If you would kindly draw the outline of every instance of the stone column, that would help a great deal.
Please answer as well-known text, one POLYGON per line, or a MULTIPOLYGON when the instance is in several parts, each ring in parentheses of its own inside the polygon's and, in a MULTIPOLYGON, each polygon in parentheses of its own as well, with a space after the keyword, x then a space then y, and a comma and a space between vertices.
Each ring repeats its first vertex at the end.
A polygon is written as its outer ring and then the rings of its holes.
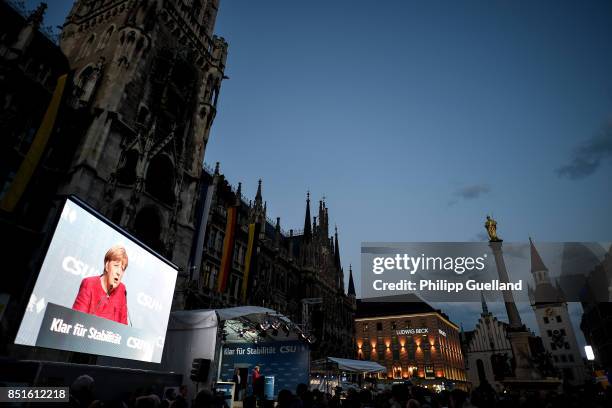
MULTIPOLYGON (((531 360, 531 353, 529 345, 529 339, 531 335, 527 330, 523 324, 512 294, 508 289, 502 292, 509 321, 508 336, 509 341, 510 341, 515 363, 514 378, 522 380, 533 379, 539 379, 539 375, 532 365, 531 360)), ((509 279, 503 256, 502 245, 502 240, 498 241, 490 241, 489 243, 494 255, 500 281, 504 283, 508 283, 509 279)))
MULTIPOLYGON (((510 290, 504 290, 502 292, 509 321, 511 327, 517 329, 523 326, 521 319, 512 294, 510 290)), ((491 241, 489 243, 494 255, 499 277, 500 282, 505 283, 509 283, 509 279, 503 256, 502 245, 502 241, 497 241, 495 242, 491 241)))

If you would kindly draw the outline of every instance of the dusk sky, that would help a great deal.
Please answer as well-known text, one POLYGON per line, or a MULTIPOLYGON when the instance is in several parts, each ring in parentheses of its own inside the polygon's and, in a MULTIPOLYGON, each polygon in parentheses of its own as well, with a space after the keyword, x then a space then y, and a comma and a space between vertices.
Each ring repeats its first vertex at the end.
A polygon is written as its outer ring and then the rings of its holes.
MULTIPOLYGON (((505 241, 526 241, 529 235, 537 241, 609 241, 612 237, 612 181, 612 1, 540 1, 270 1, 222 0, 215 32, 228 41, 227 79, 222 85, 217 114, 205 156, 206 163, 221 162, 221 170, 234 186, 241 180, 245 196, 254 197, 259 177, 263 179, 263 195, 270 218, 280 217, 283 230, 302 229, 307 189, 316 205, 324 195, 330 212, 330 223, 338 225, 342 260, 346 273, 351 262, 359 288, 360 243, 368 241, 462 241, 485 240, 484 217, 490 213, 498 220, 498 233, 505 241)), ((73 1, 50 1, 45 25, 61 25, 73 1)), ((476 322, 473 315, 463 323, 468 328, 476 322)), ((464 319, 455 312, 444 310, 458 321, 464 319)), ((30 8, 38 2, 27 1, 30 8)))

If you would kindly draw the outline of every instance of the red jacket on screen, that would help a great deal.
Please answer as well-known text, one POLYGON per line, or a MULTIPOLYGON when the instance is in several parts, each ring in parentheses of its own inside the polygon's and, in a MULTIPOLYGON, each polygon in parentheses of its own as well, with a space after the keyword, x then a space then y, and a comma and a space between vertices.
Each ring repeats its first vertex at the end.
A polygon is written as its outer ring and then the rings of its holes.
POLYGON ((125 284, 121 283, 109 296, 103 288, 100 280, 100 276, 93 276, 82 280, 79 291, 72 308, 76 310, 118 322, 124 324, 128 324, 127 315, 127 301, 125 284))

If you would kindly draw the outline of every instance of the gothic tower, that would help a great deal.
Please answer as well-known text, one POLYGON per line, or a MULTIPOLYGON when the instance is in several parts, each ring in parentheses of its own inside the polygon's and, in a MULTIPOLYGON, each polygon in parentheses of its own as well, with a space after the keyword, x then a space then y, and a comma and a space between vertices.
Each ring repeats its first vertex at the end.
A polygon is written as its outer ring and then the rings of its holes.
POLYGON ((584 365, 570 318, 566 301, 562 291, 558 285, 553 285, 549 272, 530 237, 531 271, 535 284, 535 289, 529 288, 529 295, 545 349, 552 354, 554 364, 560 371, 565 381, 573 385, 580 385, 584 383, 586 374, 584 365))
POLYGON ((77 0, 64 24, 60 44, 74 71, 74 90, 70 103, 82 112, 84 120, 82 141, 72 162, 70 176, 59 193, 77 195, 117 223, 131 231, 145 243, 170 259, 185 271, 189 268, 189 256, 194 235, 197 201, 205 149, 215 115, 220 85, 224 78, 227 44, 224 39, 212 35, 218 8, 219 0, 77 0))

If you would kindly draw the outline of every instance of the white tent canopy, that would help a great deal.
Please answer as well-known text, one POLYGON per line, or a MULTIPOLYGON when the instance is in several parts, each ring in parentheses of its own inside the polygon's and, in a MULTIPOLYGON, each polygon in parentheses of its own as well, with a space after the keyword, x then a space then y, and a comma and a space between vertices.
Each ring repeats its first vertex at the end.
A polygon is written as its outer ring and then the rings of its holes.
MULTIPOLYGON (((215 364, 219 364, 218 357, 219 350, 217 345, 219 324, 223 321, 230 321, 243 318, 253 322, 258 322, 271 316, 283 321, 290 322, 286 317, 269 308, 254 306, 242 306, 229 308, 175 311, 170 313, 164 351, 161 365, 163 370, 183 374, 184 383, 191 384, 189 380, 193 359, 197 358, 210 359, 214 363, 210 370, 215 370, 215 364)), ((297 337, 293 332, 292 336, 297 337)))
POLYGON ((384 366, 372 361, 356 360, 340 358, 332 357, 328 357, 327 360, 337 364, 338 368, 343 371, 348 371, 362 373, 368 373, 385 372, 388 370, 384 366))

